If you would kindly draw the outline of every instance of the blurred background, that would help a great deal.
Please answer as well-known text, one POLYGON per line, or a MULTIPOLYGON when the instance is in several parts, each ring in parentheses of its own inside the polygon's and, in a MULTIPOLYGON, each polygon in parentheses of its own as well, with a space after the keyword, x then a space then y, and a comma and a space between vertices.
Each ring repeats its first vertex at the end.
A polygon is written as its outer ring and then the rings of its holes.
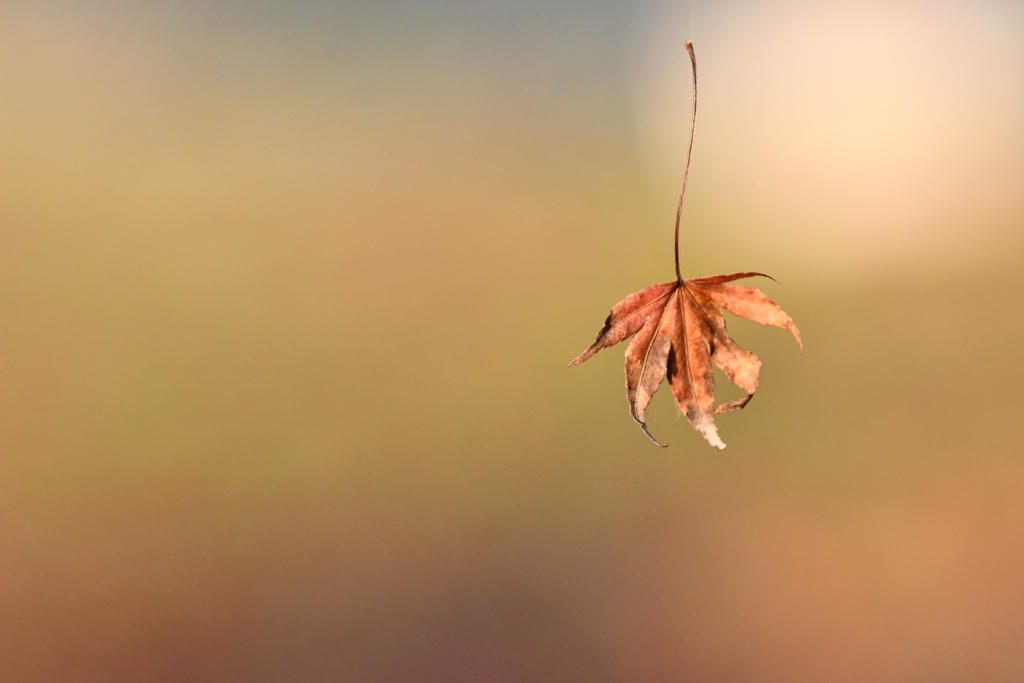
MULTIPOLYGON (((0 5, 0 679, 7 681, 1018 681, 1024 679, 1024 427, 1021 417, 1024 188, 1024 6, 1010 0, 637 2, 414 0, 255 2, 10 0, 0 5), (730 333, 764 360, 760 392, 746 410, 718 418, 727 451, 710 449, 662 391, 653 401, 649 426, 671 448, 654 448, 628 416, 619 346, 570 371, 565 365, 591 342, 611 306, 629 292, 672 277, 672 228, 688 130, 690 86, 685 40, 696 42, 701 90, 694 160, 682 228, 685 276, 759 269, 781 280, 758 283, 802 328, 803 356, 785 332, 730 318, 730 333)), ((722 380, 720 399, 739 395, 722 380)))

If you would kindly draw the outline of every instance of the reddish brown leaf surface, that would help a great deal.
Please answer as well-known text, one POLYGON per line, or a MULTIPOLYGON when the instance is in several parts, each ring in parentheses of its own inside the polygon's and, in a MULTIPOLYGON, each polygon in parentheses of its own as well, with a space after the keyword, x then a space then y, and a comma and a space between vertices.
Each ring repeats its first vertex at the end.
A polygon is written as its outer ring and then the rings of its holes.
POLYGON ((625 353, 626 386, 631 415, 651 440, 660 445, 647 428, 644 416, 651 399, 663 381, 667 378, 676 402, 693 426, 716 448, 726 448, 717 432, 713 414, 739 409, 745 406, 757 388, 761 363, 755 354, 737 345, 728 335, 722 309, 762 324, 788 329, 803 349, 799 331, 790 317, 757 288, 725 284, 732 281, 753 276, 769 277, 761 273, 745 272, 656 284, 627 296, 613 308, 594 343, 574 360, 570 366, 587 360, 600 350, 633 337, 625 353), (748 393, 745 398, 715 407, 713 363, 735 384, 748 393))

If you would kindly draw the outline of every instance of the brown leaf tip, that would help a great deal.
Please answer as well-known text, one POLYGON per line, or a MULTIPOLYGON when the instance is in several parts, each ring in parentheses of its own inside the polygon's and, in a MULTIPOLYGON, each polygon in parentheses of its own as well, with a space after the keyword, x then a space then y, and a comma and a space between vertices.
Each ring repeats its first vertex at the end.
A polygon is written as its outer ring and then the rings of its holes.
POLYGON ((658 441, 649 430, 645 422, 641 421, 634 416, 634 418, 641 427, 643 431, 650 440, 659 447, 666 448, 668 447, 668 444, 663 444, 658 441))
POLYGON ((725 403, 718 406, 715 411, 716 414, 720 414, 742 409, 748 404, 753 397, 752 392, 742 399, 725 403))

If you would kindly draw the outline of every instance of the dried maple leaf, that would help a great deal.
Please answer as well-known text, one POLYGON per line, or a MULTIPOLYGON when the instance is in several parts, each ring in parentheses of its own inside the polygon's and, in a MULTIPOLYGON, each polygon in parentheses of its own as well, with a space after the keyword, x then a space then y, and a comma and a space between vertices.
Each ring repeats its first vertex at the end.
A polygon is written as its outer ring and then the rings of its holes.
POLYGON ((593 344, 569 364, 580 364, 602 349, 619 343, 634 335, 626 351, 626 385, 631 414, 651 440, 660 445, 645 425, 645 412, 652 397, 667 376, 676 403, 695 428, 715 447, 724 448, 714 421, 714 414, 739 409, 745 406, 756 391, 761 364, 756 355, 736 344, 728 335, 722 309, 760 323, 788 329, 802 346, 799 332, 792 319, 757 288, 724 284, 738 279, 766 275, 759 273, 736 273, 656 284, 627 296, 613 308, 593 344), (713 362, 732 382, 747 392, 745 398, 715 407, 713 362))
POLYGON ((792 319, 757 288, 725 284, 735 280, 756 276, 770 277, 761 273, 746 272, 689 279, 681 278, 679 256, 679 225, 692 151, 696 112, 696 62, 691 42, 686 42, 693 68, 694 94, 690 144, 676 218, 675 237, 676 281, 653 285, 628 296, 613 307, 594 343, 570 363, 570 367, 585 361, 602 349, 619 343, 633 336, 625 355, 626 384, 631 416, 653 442, 661 446, 645 425, 645 413, 653 395, 667 376, 676 402, 693 426, 716 448, 725 448, 714 421, 714 414, 744 408, 757 388, 761 363, 755 354, 737 345, 728 335, 722 309, 760 323, 788 329, 803 349, 800 334, 792 319), (713 363, 733 382, 748 393, 743 399, 722 404, 715 409, 713 363))

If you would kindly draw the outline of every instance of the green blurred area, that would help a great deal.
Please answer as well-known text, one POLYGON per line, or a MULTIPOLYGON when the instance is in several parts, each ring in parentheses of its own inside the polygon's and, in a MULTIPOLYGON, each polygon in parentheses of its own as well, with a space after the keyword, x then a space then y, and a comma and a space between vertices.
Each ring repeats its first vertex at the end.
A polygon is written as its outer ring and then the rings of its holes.
MULTIPOLYGON (((1018 387, 1024 376, 1019 240, 1011 239, 964 263, 866 269, 855 278, 766 249, 763 260, 747 260, 772 237, 752 230, 737 250, 719 235, 746 231, 698 194, 684 224, 684 266, 689 275, 765 269, 783 282, 759 285, 795 318, 806 342, 803 356, 785 333, 730 318, 730 332, 764 361, 760 391, 747 409, 718 418, 727 451, 711 450, 664 395, 656 396, 648 424, 670 449, 652 447, 627 414, 618 348, 570 371, 565 365, 589 343, 611 305, 631 291, 672 277, 671 233, 675 196, 660 196, 621 99, 625 56, 600 49, 620 15, 582 26, 580 6, 486 12, 459 23, 456 4, 430 4, 423 25, 406 18, 398 36, 384 30, 412 5, 340 9, 311 3, 293 18, 234 6, 105 4, 93 12, 59 4, 7 7, 0 14, 0 656, 0 679, 15 681, 618 681, 1019 680, 1024 673, 1023 496, 1018 387), (390 52, 405 34, 426 56, 390 52), (503 59, 528 45, 537 48, 519 67, 503 59), (488 52, 490 31, 508 40, 488 52)), ((1011 227, 1022 223, 1017 203, 990 209, 1011 227)), ((936 231, 976 230, 953 217, 936 231)))

